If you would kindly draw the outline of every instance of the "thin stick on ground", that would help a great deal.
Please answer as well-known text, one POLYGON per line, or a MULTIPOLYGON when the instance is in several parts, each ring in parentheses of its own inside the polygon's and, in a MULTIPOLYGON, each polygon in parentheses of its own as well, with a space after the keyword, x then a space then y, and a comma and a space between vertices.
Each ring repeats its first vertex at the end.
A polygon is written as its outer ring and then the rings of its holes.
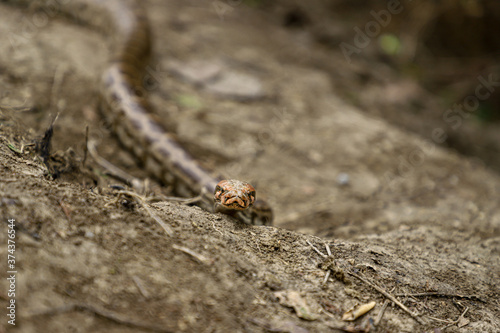
MULTIPOLYGON (((89 154, 96 162, 99 166, 106 170, 107 173, 116 178, 132 186, 136 190, 140 192, 147 187, 146 182, 139 179, 130 175, 124 171, 114 165, 99 155, 97 152, 95 141, 92 140, 88 141, 86 137, 86 150, 89 154)), ((167 201, 175 202, 179 202, 185 205, 195 204, 203 199, 202 194, 199 195, 191 198, 188 198, 160 196, 160 199, 167 201)), ((142 201, 147 201, 146 199, 141 197, 142 201)))
POLYGON ((127 318, 122 315, 103 309, 99 309, 93 306, 85 304, 69 304, 71 305, 66 305, 30 314, 29 317, 36 316, 48 316, 57 315, 70 312, 77 311, 86 311, 91 313, 97 316, 110 320, 114 322, 122 325, 144 329, 157 332, 162 332, 169 333, 173 331, 171 331, 159 326, 151 325, 139 322, 133 321, 127 318))
POLYGON ((442 319, 438 318, 428 315, 426 315, 426 317, 436 321, 446 323, 448 324, 452 322, 451 320, 447 319, 442 319))
POLYGON ((454 294, 450 294, 435 292, 424 292, 425 293, 404 294, 406 293, 397 294, 394 296, 401 297, 423 297, 432 296, 437 297, 460 298, 479 301, 485 303, 487 302, 485 301, 478 296, 474 295, 466 295, 454 294))
POLYGON ((331 256, 332 254, 330 247, 328 244, 325 244, 325 246, 328 256, 331 256))
POLYGON ((56 103, 58 93, 59 95, 60 88, 64 79, 64 77, 66 73, 66 66, 62 65, 58 65, 54 73, 54 77, 51 91, 51 95, 49 109, 52 109, 55 105, 58 111, 60 111, 60 105, 56 103))
POLYGON ((145 209, 150 216, 152 218, 161 226, 168 236, 173 236, 174 232, 171 228, 171 227, 164 223, 151 209, 148 205, 146 201, 143 197, 136 193, 131 191, 127 191, 123 190, 118 192, 119 194, 118 201, 121 195, 127 195, 136 198, 144 209, 145 209))
POLYGON ((373 325, 376 327, 377 327, 383 317, 384 314, 386 309, 389 304, 389 300, 385 300, 379 313, 376 319, 375 320, 373 325))
POLYGON ((328 256, 324 254, 319 250, 310 242, 308 241, 310 240, 306 240, 307 244, 308 242, 308 245, 312 246, 310 247, 321 256, 324 258, 327 258, 328 256))
POLYGON ((425 322, 418 316, 412 312, 403 304, 393 296, 387 292, 387 291, 371 282, 362 276, 352 272, 348 272, 348 274, 357 278, 363 282, 370 286, 379 292, 392 301, 397 305, 404 311, 407 313, 419 323, 421 324, 425 324, 425 322))
POLYGON ((143 295, 145 299, 149 299, 150 297, 149 293, 147 291, 144 287, 142 280, 137 276, 136 275, 132 275, 132 279, 136 285, 141 294, 143 295))
POLYGON ((86 160, 87 159, 88 147, 89 130, 89 126, 87 124, 85 131, 85 141, 84 152, 84 156, 82 162, 82 166, 85 166, 86 160))
POLYGON ((176 202, 182 203, 184 205, 189 205, 194 204, 201 201, 202 200, 203 200, 202 194, 194 197, 188 198, 176 197, 159 195, 158 198, 165 201, 176 202))
POLYGON ((183 252, 190 255, 200 263, 205 264, 209 264, 210 262, 210 260, 206 257, 200 254, 195 252, 192 250, 182 246, 180 246, 173 244, 172 247, 173 248, 183 252))
MULTIPOLYGON (((28 99, 27 97, 21 104, 20 102, 20 106, 15 106, 4 104, 0 105, 0 111, 13 112, 17 113, 28 112, 32 112, 33 108, 32 106, 23 106, 27 103, 28 99)), ((0 116, 2 115, 1 113, 0 116)))
POLYGON ((141 180, 130 175, 124 171, 114 165, 102 157, 97 153, 96 144, 94 140, 90 140, 87 144, 87 148, 88 152, 92 158, 96 161, 96 163, 104 169, 111 175, 115 177, 137 189, 141 189, 143 187, 138 185, 143 183, 141 180))
POLYGON ((327 284, 325 283, 327 282, 329 277, 331 273, 331 271, 329 268, 326 272, 325 279, 324 277, 323 284, 327 284))
POLYGON ((450 327, 459 323, 462 318, 464 318, 465 314, 468 312, 469 308, 467 307, 459 317, 458 319, 452 322, 451 322, 447 325, 442 328, 442 330, 444 330, 450 327))
MULTIPOLYGON (((420 324, 426 324, 420 317, 413 313, 403 304, 399 301, 393 296, 382 288, 369 281, 365 278, 355 273, 351 272, 347 272, 348 274, 353 276, 357 278, 363 282, 367 284, 381 293, 397 305, 404 311, 406 312, 420 324)), ((328 258, 329 256, 324 254, 320 251, 308 240, 306 241, 311 248, 321 256, 324 258, 328 258)), ((327 252, 331 253, 328 246, 327 247, 327 252)))

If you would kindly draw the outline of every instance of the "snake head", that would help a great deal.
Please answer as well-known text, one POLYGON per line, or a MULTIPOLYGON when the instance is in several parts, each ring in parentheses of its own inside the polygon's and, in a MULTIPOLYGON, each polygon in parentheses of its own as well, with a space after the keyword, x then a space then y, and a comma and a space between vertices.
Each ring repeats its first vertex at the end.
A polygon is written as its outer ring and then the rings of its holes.
POLYGON ((253 186, 248 183, 242 181, 236 180, 221 180, 217 185, 214 194, 214 200, 217 207, 219 205, 226 209, 233 210, 245 210, 253 205, 255 201, 256 196, 256 192, 253 186))

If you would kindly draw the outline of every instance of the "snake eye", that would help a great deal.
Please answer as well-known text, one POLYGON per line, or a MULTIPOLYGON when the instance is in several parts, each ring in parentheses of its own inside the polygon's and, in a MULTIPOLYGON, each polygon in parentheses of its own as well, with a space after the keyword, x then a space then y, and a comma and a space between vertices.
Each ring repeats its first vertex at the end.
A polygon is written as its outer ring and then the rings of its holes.
POLYGON ((217 185, 214 192, 214 198, 220 200, 220 196, 224 193, 224 189, 221 186, 217 185))
POLYGON ((250 206, 253 205, 254 201, 255 203, 256 195, 256 191, 252 191, 249 193, 250 205, 250 206))

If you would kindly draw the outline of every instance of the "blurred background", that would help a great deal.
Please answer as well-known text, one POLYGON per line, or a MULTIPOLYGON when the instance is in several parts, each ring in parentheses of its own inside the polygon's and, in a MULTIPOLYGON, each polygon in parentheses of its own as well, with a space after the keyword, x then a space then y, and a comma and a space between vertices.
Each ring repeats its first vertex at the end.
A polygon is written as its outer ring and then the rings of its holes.
POLYGON ((314 0, 305 2, 280 0, 282 1, 252 1, 253 5, 280 13, 283 25, 294 32, 310 47, 327 49, 336 54, 343 53, 348 61, 343 63, 323 61, 315 64, 330 73, 334 87, 345 96, 350 96, 352 102, 366 112, 380 116, 392 123, 430 139, 434 128, 441 128, 447 136, 441 144, 465 155, 477 157, 493 169, 500 172, 500 88, 500 75, 498 61, 500 42, 498 35, 500 20, 500 2, 489 0, 400 1, 314 0))

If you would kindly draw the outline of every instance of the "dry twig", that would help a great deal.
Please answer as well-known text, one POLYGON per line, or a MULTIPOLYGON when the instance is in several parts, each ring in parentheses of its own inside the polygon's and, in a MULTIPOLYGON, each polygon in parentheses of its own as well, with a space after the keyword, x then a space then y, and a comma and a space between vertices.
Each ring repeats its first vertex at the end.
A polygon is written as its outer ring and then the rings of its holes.
MULTIPOLYGON (((381 293, 397 305, 404 311, 406 312, 420 324, 425 324, 425 322, 417 315, 413 313, 403 304, 399 301, 392 295, 382 288, 369 281, 365 278, 353 272, 347 272, 348 274, 353 276, 357 278, 363 282, 367 284, 381 293)), ((327 258, 330 256, 324 254, 320 251, 308 240, 305 240, 313 250, 319 254, 322 258, 327 258)), ((326 244, 327 253, 331 254, 330 248, 326 244)), ((325 280, 326 281, 327 277, 325 280)))
POLYGON ((149 299, 150 296, 146 289, 144 287, 142 282, 140 278, 135 275, 133 275, 132 278, 137 287, 140 292, 144 297, 145 299, 149 299))
POLYGON ((174 244, 173 243, 172 247, 187 254, 188 254, 194 258, 200 263, 205 264, 209 264, 210 262, 210 260, 206 257, 193 251, 192 250, 182 246, 178 246, 174 244))
POLYGON ((479 301, 485 303, 487 302, 478 296, 474 295, 447 294, 446 293, 432 292, 423 292, 425 293, 419 293, 409 294, 403 293, 394 295, 400 297, 423 297, 432 296, 436 297, 459 298, 473 300, 479 301))
POLYGON ((380 311, 379 312, 377 318, 375 320, 374 324, 373 324, 375 327, 378 326, 378 325, 383 317, 384 314, 387 307, 389 303, 389 300, 385 300, 380 311))
POLYGON ((357 274, 352 272, 348 272, 348 274, 353 276, 370 286, 379 292, 392 301, 397 305, 404 311, 407 313, 419 323, 421 324, 425 324, 425 322, 417 315, 412 312, 403 304, 393 296, 387 292, 387 291, 373 283, 368 280, 360 275, 357 274))
POLYGON ((327 284, 326 283, 331 273, 331 271, 329 268, 326 273, 325 277, 323 281, 323 284, 327 284))
POLYGON ((87 150, 90 155, 96 162, 99 165, 107 171, 111 175, 115 177, 137 189, 142 190, 143 186, 142 184, 143 182, 139 179, 130 175, 124 171, 114 165, 102 157, 97 153, 96 144, 94 140, 90 140, 87 144, 87 150))
POLYGON ((468 311, 469 309, 467 306, 466 308, 463 312, 459 317, 457 320, 451 322, 447 325, 442 328, 442 330, 444 330, 454 325, 459 324, 459 323, 468 311))
POLYGON ((66 66, 62 65, 58 65, 54 73, 54 77, 51 91, 51 95, 49 109, 51 109, 56 105, 58 110, 59 112, 61 108, 62 109, 58 103, 57 106, 55 102, 64 78, 66 71, 67 71, 66 66))
POLYGON ((136 198, 144 209, 145 209, 150 216, 152 218, 161 226, 168 236, 172 236, 175 234, 174 233, 170 226, 169 226, 163 222, 163 220, 158 217, 151 209, 148 205, 144 198, 136 193, 135 192, 122 190, 118 192, 119 196, 117 200, 119 200, 122 195, 127 195, 136 198))
POLYGON ((329 257, 330 255, 331 257, 332 253, 331 250, 328 244, 325 244, 325 247, 329 257))
POLYGON ((306 240, 307 244, 308 242, 308 245, 312 246, 310 247, 321 256, 324 258, 327 258, 328 256, 324 254, 320 251, 310 242, 308 241, 310 240, 306 240))
POLYGON ((81 166, 85 166, 86 161, 87 157, 88 149, 88 139, 89 131, 89 127, 87 124, 85 131, 85 141, 84 152, 84 156, 81 164, 83 165, 81 166))

